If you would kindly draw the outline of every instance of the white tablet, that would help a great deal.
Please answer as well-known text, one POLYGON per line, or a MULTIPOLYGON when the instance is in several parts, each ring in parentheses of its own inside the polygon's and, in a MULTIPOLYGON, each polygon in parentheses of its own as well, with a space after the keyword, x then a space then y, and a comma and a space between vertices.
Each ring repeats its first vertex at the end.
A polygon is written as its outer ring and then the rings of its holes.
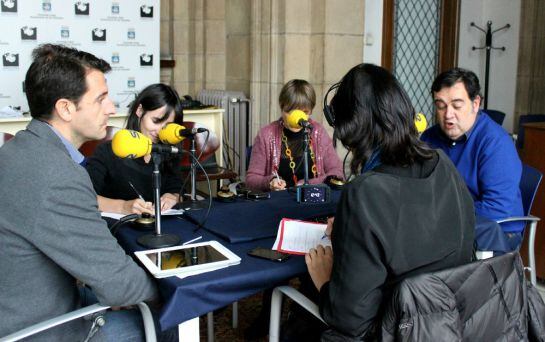
POLYGON ((178 276, 183 277, 208 272, 240 263, 241 258, 216 241, 209 241, 192 244, 142 251, 134 252, 138 258, 154 277, 161 278, 172 276, 178 276))

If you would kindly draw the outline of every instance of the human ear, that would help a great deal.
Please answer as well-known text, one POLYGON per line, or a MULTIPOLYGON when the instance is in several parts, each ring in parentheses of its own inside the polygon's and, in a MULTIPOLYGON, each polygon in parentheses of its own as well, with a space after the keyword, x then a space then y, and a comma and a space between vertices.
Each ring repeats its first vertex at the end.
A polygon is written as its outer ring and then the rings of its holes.
POLYGON ((137 117, 141 118, 144 113, 144 112, 143 108, 141 104, 139 104, 136 110, 136 113, 137 117))
POLYGON ((72 120, 72 114, 76 109, 76 107, 73 102, 67 99, 63 98, 57 100, 54 107, 55 111, 60 118, 64 121, 68 122, 72 120))

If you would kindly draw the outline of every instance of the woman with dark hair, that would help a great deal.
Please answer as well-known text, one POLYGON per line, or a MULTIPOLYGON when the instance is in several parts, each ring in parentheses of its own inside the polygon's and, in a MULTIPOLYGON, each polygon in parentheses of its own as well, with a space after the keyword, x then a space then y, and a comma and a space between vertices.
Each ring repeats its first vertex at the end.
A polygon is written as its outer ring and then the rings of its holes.
MULTIPOLYGON (((127 214, 133 213, 140 214, 144 213, 153 214, 153 206, 151 202, 153 198, 152 179, 153 164, 149 155, 136 159, 120 159, 113 154, 110 140, 98 146, 87 162, 86 167, 98 197, 99 211, 127 214), (140 194, 144 199, 139 198, 140 194)), ((140 92, 130 107, 126 127, 128 129, 138 131, 152 140, 153 143, 157 143, 159 131, 169 123, 175 122, 181 124, 183 120, 183 114, 180 100, 176 91, 170 86, 163 84, 152 84, 140 92)), ((168 210, 178 203, 181 184, 181 176, 179 168, 179 158, 169 157, 162 163, 161 178, 161 210, 168 210)))
POLYGON ((388 299, 390 290, 402 279, 414 275, 460 265, 471 261, 474 230, 474 217, 472 200, 463 181, 450 161, 442 151, 430 149, 420 141, 414 124, 415 112, 407 95, 393 75, 381 67, 368 64, 360 64, 352 69, 344 76, 330 105, 335 128, 334 135, 352 154, 351 171, 358 176, 344 187, 335 219, 328 232, 332 240, 332 248, 319 246, 309 251, 305 258, 311 278, 319 292, 319 306, 322 317, 337 333, 359 338, 371 335, 382 303, 388 299))

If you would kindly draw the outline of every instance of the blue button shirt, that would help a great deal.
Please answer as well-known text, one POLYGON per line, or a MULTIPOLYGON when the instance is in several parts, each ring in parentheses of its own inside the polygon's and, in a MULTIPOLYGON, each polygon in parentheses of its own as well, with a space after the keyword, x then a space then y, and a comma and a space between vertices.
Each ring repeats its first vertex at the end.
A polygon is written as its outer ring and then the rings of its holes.
POLYGON ((85 165, 85 158, 78 149, 75 148, 70 141, 69 141, 64 137, 52 126, 48 124, 48 127, 50 127, 54 133, 58 136, 66 148, 69 153, 70 157, 77 163, 81 165, 85 165))
MULTIPOLYGON (((442 149, 450 158, 462 176, 474 200, 476 214, 492 220, 496 220, 514 216, 524 216, 519 185, 522 172, 522 165, 512 140, 502 127, 493 122, 487 115, 479 114, 473 127, 469 132, 456 141, 447 139, 438 124, 432 127, 423 133, 421 139, 433 147, 442 149)), ((522 230, 525 222, 509 222, 501 224, 504 232, 517 232, 522 230)))

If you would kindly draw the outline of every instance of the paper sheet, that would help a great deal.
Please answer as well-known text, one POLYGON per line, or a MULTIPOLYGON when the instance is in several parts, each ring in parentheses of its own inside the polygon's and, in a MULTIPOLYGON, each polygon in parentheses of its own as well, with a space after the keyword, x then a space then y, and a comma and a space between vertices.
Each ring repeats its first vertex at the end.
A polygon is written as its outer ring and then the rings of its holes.
MULTIPOLYGON (((161 216, 170 216, 181 215, 185 212, 184 211, 183 209, 169 209, 161 213, 161 216)), ((118 220, 127 215, 121 214, 108 212, 101 212, 101 216, 110 218, 118 220)))
POLYGON ((289 219, 284 218, 280 222, 275 243, 271 249, 286 253, 293 254, 304 255, 312 248, 314 248, 319 245, 328 246, 332 246, 329 237, 324 237, 327 225, 318 223, 289 219))

